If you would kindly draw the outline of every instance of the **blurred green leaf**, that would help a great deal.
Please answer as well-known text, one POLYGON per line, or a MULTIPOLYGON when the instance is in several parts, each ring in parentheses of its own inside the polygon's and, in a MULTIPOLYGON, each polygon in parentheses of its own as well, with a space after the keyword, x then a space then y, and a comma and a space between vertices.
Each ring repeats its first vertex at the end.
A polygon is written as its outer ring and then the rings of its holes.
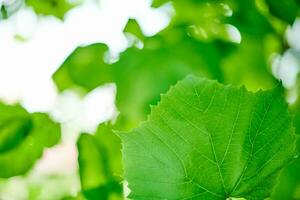
POLYGON ((235 26, 240 32, 243 40, 243 36, 252 37, 260 37, 265 35, 266 34, 274 32, 272 25, 269 20, 268 17, 261 13, 257 6, 256 1, 250 0, 241 1, 235 0, 231 0, 233 1, 229 1, 229 6, 232 10, 232 16, 227 18, 226 17, 226 22, 231 24, 235 26))
MULTIPOLYGON (((221 65, 223 76, 223 82, 238 85, 244 84, 251 90, 265 89, 273 87, 276 83, 275 79, 270 72, 270 63, 269 65, 270 56, 277 52, 281 52, 281 39, 272 25, 268 16, 264 15, 257 6, 257 2, 252 0, 238 1, 234 0, 222 1, 191 1, 171 1, 175 9, 176 14, 169 26, 174 26, 179 23, 188 26, 196 26, 197 33, 192 36, 196 38, 203 38, 203 35, 209 38, 214 38, 216 37, 224 39, 225 33, 221 31, 217 31, 215 26, 219 27, 228 24, 234 25, 241 35, 241 43, 230 49, 230 54, 221 61, 221 65), (210 25, 216 36, 210 35, 207 29, 210 25), (199 7, 207 8, 208 10, 201 12, 199 7), (186 12, 191 10, 194 12, 186 12), (216 20, 219 24, 215 24, 216 20), (200 21, 204 19, 205 22, 200 21)), ((153 5, 157 7, 168 1, 156 0, 153 5)), ((229 48, 223 48, 223 52, 228 52, 229 48)), ((226 32, 233 27, 226 27, 226 32)))
MULTIPOLYGON (((298 96, 295 102, 290 106, 291 112, 292 112, 294 116, 294 120, 295 132, 300 135, 300 74, 298 74, 296 85, 295 84, 296 91, 298 94, 298 96)), ((299 55, 300 57, 300 54, 296 54, 299 55)), ((299 147, 300 149, 300 146, 299 147)))
POLYGON ((256 2, 257 1, 249 0, 240 1, 236 0, 210 1, 211 0, 197 1, 193 0, 181 1, 176 1, 156 0, 153 2, 153 6, 157 7, 161 5, 166 2, 171 2, 174 8, 176 13, 171 22, 170 26, 175 26, 179 24, 183 24, 187 26, 191 26, 192 25, 202 29, 201 30, 200 34, 204 35, 203 39, 220 38, 228 40, 230 35, 227 31, 226 24, 230 24, 236 27, 242 34, 247 33, 253 36, 258 36, 270 31, 272 28, 270 23, 266 16, 263 15, 257 7, 256 2))
POLYGON ((36 141, 31 141, 34 143, 38 144, 42 147, 51 147, 58 143, 60 139, 61 134, 60 125, 52 121, 47 114, 41 113, 33 113, 31 115, 34 125, 34 126, 31 132, 32 135, 36 141))
POLYGON ((74 87, 74 85, 80 86, 88 91, 106 82, 113 80, 117 86, 117 105, 122 115, 123 115, 135 123, 142 119, 144 119, 149 112, 149 104, 155 104, 159 99, 159 94, 166 91, 174 83, 188 74, 196 74, 201 75, 222 81, 223 79, 221 70, 219 66, 221 58, 227 54, 223 49, 231 46, 221 41, 216 41, 209 43, 203 42, 190 37, 179 27, 171 31, 168 30, 160 35, 144 39, 144 49, 138 49, 134 45, 121 54, 119 61, 111 65, 98 61, 102 59, 102 51, 96 51, 104 45, 96 44, 90 46, 78 48, 75 52, 70 55, 65 62, 54 75, 53 78, 60 90, 74 87), (87 56, 86 52, 91 59, 87 62, 84 61, 87 56))
POLYGON ((119 199, 122 199, 122 188, 120 176, 122 174, 121 157, 121 144, 120 140, 117 136, 112 133, 111 125, 101 124, 95 135, 83 134, 82 133, 77 143, 79 155, 78 162, 79 160, 79 168, 82 192, 85 197, 90 200, 99 199, 108 200, 114 195, 119 197, 119 199))
POLYGON ((114 72, 114 77, 117 87, 117 106, 122 114, 126 117, 135 122, 145 119, 150 110, 149 106, 157 103, 160 99, 159 94, 167 91, 170 86, 188 74, 195 74, 204 76, 223 81, 223 76, 219 66, 222 56, 227 55, 221 51, 227 44, 220 41, 216 41, 211 44, 199 41, 190 37, 180 30, 177 31, 179 35, 174 37, 176 31, 174 29, 174 35, 168 38, 167 32, 165 36, 155 36, 144 40, 144 48, 141 50, 135 47, 130 48, 121 54, 119 61, 112 65, 114 72))
POLYGON ((300 2, 297 0, 286 0, 282 1, 270 0, 266 0, 266 2, 268 5, 271 13, 275 16, 285 21, 291 25, 292 25, 297 16, 298 16, 300 7, 300 2))
POLYGON ((271 49, 269 53, 266 48, 270 46, 267 42, 267 36, 262 36, 261 38, 253 37, 243 37, 241 44, 236 45, 236 47, 229 56, 225 58, 222 64, 222 67, 224 75, 224 82, 236 85, 245 85, 248 89, 252 91, 256 91, 259 89, 269 89, 275 86, 277 82, 275 78, 272 75, 271 71, 271 67, 269 63, 269 57, 278 49, 271 49))
POLYGON ((68 196, 61 199, 62 200, 86 200, 86 199, 80 192, 78 195, 74 197, 72 196, 68 196))
POLYGON ((5 7, 5 6, 0 4, 1 7, 0 10, 1 15, 0 13, 0 19, 7 19, 8 16, 7 11, 5 7))
POLYGON ((170 0, 153 0, 152 3, 152 7, 158 8, 159 7, 168 2, 170 2, 170 0))
POLYGON ((8 106, 1 103, 0 104, 0 153, 7 151, 13 148, 19 144, 28 134, 30 130, 32 127, 32 122, 29 114, 20 106, 8 106))
POLYGON ((16 12, 23 6, 23 1, 21 0, 14 0, 12 1, 0 1, 0 21, 3 20, 7 19, 16 12))
MULTIPOLYGON (((273 200, 281 200, 285 199, 292 200, 299 200, 300 198, 300 172, 299 174, 300 168, 300 159, 298 154, 296 160, 291 163, 285 168, 282 171, 278 179, 278 183, 274 189, 272 195, 270 199, 273 200)), ((295 112, 296 116, 294 117, 294 121, 295 131, 298 135, 300 134, 300 129, 299 125, 300 121, 299 114, 300 116, 300 111, 295 112)), ((297 145, 298 149, 298 152, 300 152, 300 143, 299 136, 298 137, 297 145)))
POLYGON ((294 124, 296 133, 300 135, 300 106, 298 109, 294 114, 294 124))
MULTIPOLYGON (((299 155, 297 155, 297 159, 293 162, 288 165, 285 169, 283 169, 280 175, 278 180, 279 182, 272 193, 271 200, 280 200, 284 199, 295 200, 299 200, 300 198, 300 172, 299 174, 300 166, 300 160, 299 155)), ((290 109, 294 116, 293 121, 294 126, 295 128, 295 132, 298 136, 297 146, 298 150, 299 153, 300 151, 300 142, 299 138, 300 132, 300 98, 298 98, 298 99, 290 108, 290 109)), ((299 87, 299 81, 298 83, 298 89, 299 87)))
POLYGON ((129 19, 123 31, 124 33, 128 33, 132 34, 138 38, 138 39, 143 40, 144 36, 144 35, 138 23, 135 19, 129 19))
POLYGON ((121 163, 121 141, 119 137, 117 137, 113 131, 114 129, 118 129, 121 125, 121 120, 119 120, 118 123, 112 124, 110 123, 100 124, 97 131, 95 135, 95 137, 97 141, 104 149, 107 156, 108 157, 107 162, 108 165, 110 170, 109 170, 112 175, 116 177, 120 177, 123 173, 123 169, 121 163))
POLYGON ((279 179, 278 184, 272 194, 271 199, 272 200, 299 200, 300 198, 300 175, 299 171, 300 167, 300 160, 298 157, 297 160, 292 163, 285 168, 281 173, 279 179))
POLYGON ((0 177, 7 178, 12 176, 21 175, 25 173, 33 166, 35 162, 42 154, 44 148, 52 146, 58 142, 60 138, 60 126, 51 121, 49 117, 45 114, 39 113, 28 114, 24 109, 19 106, 7 106, 3 104, 0 104, 0 122, 1 126, 0 131, 0 144, 1 148, 0 157, 0 164, 1 168, 0 173, 0 177))
POLYGON ((56 82, 58 87, 60 91, 74 87, 80 86, 89 91, 95 88, 100 85, 108 82, 112 82, 111 73, 111 67, 104 62, 104 55, 108 48, 105 44, 96 43, 98 44, 93 44, 86 47, 80 47, 76 48, 72 54, 67 58, 59 69, 55 73, 53 76, 54 81, 56 82))
POLYGON ((63 19, 65 13, 76 5, 73 4, 69 2, 71 1, 65 0, 25 0, 26 4, 27 5, 32 7, 37 14, 48 15, 53 15, 61 19, 63 19))

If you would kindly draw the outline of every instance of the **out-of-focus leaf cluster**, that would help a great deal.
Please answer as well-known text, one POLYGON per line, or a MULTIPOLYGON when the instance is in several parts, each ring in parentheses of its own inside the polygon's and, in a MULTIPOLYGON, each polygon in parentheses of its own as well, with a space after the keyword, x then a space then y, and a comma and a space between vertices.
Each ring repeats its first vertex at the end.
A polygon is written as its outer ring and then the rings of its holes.
MULTIPOLYGON (((135 43, 121 54, 119 60, 114 63, 109 64, 104 61, 104 56, 107 51, 106 44, 94 44, 83 47, 78 47, 67 59, 53 77, 58 87, 62 91, 66 89, 78 87, 88 92, 100 85, 109 82, 115 82, 117 86, 117 106, 120 112, 133 126, 142 119, 146 117, 149 112, 149 104, 155 104, 159 99, 159 94, 167 91, 168 87, 188 74, 195 74, 219 80, 220 82, 238 85, 244 84, 251 90, 271 88, 277 83, 271 73, 270 59, 273 54, 283 51, 286 45, 283 38, 283 30, 287 25, 289 21, 279 17, 271 12, 270 5, 263 1, 253 1, 247 0, 242 2, 238 1, 171 1, 176 12, 167 28, 152 36, 148 37, 143 35, 138 25, 134 20, 130 20, 124 31, 136 36, 143 45, 142 49, 135 43), (241 42, 237 41, 241 36, 241 42)), ((153 6, 161 6, 166 1, 154 1, 153 6)))

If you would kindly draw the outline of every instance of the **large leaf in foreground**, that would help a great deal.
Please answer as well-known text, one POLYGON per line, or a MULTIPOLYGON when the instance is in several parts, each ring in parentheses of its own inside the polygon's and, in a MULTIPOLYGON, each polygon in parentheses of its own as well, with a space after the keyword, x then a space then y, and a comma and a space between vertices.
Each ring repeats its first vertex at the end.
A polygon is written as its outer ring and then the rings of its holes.
POLYGON ((216 82, 189 76, 170 90, 162 99, 158 106, 154 107, 148 120, 132 131, 127 133, 119 133, 123 144, 123 153, 125 177, 132 192, 129 198, 136 199, 188 199, 223 200, 230 197, 253 199, 262 199, 269 196, 281 168, 292 159, 295 154, 295 138, 290 117, 287 109, 287 105, 281 95, 282 91, 280 87, 267 91, 260 91, 256 93, 249 92, 244 88, 220 85, 216 82))

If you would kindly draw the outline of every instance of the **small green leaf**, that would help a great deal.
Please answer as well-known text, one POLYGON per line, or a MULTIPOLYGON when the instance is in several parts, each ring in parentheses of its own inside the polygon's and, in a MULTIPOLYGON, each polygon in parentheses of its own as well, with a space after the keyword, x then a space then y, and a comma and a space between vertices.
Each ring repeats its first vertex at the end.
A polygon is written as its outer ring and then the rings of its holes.
POLYGON ((287 105, 282 96, 282 87, 267 91, 260 91, 256 93, 248 92, 244 87, 225 86, 216 82, 189 76, 174 87, 165 95, 163 95, 159 104, 153 108, 148 120, 132 131, 119 134, 123 143, 124 177, 128 182, 131 192, 129 199, 188 199, 221 200, 233 198, 241 198, 259 200, 268 197, 275 183, 279 172, 288 162, 292 160, 296 152, 295 146, 296 138, 292 125, 291 118, 288 112, 287 105))

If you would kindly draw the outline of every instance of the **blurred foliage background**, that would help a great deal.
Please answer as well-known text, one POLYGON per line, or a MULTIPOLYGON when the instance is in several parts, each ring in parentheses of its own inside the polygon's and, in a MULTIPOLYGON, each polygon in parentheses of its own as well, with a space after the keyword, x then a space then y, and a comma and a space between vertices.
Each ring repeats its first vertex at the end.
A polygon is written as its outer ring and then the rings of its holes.
MULTIPOLYGON (((296 18, 299 14, 300 2, 296 0, 275 1, 271 0, 224 0, 220 1, 210 0, 154 0, 145 3, 148 8, 163 13, 167 18, 167 23, 154 33, 146 33, 142 20, 129 15, 121 27, 127 46, 119 51, 113 51, 109 43, 102 41, 86 42, 72 50, 62 62, 50 73, 57 92, 56 107, 43 113, 27 111, 24 102, 9 102, 4 100, 0 105, 0 198, 6 200, 40 199, 86 199, 91 200, 98 199, 109 200, 124 199, 124 194, 127 193, 126 184, 122 179, 121 146, 119 138, 111 130, 129 130, 145 119, 150 111, 150 105, 154 105, 159 101, 161 93, 165 93, 169 87, 190 73, 216 80, 224 84, 244 85, 250 90, 268 89, 277 85, 280 80, 285 88, 286 98, 294 117, 295 131, 300 134, 300 21, 296 18), (116 92, 112 114, 104 119, 86 118, 96 124, 95 129, 75 129, 63 112, 68 106, 85 116, 85 106, 76 105, 72 107, 64 97, 72 95, 84 104, 93 100, 94 93, 100 90, 104 96, 103 87, 107 87, 116 92), (76 160, 74 173, 60 173, 52 172, 42 175, 36 172, 38 164, 51 152, 57 152, 54 157, 62 152, 65 160, 73 156, 76 160), (69 132, 81 132, 70 140, 69 132), (68 151, 68 146, 74 146, 76 153, 68 151)), ((54 17, 63 22, 72 11, 88 4, 83 0, 1 0, 0 25, 14 20, 17 15, 25 9, 33 11, 38 19, 54 17)), ((281 175, 270 199, 279 200, 293 200, 300 199, 300 158, 282 171, 281 175)), ((18 33, 13 36, 17 41, 25 43, 31 39, 18 33)), ((102 7, 101 1, 88 1, 89 5, 102 7)), ((107 12, 118 12, 126 2, 120 5, 116 4, 117 9, 107 12)), ((50 168, 56 168, 55 159, 49 162, 50 168)), ((113 26, 117 26, 111 18, 106 20, 113 26)), ((71 171, 70 163, 64 168, 71 171)), ((139 4, 135 2, 136 10, 140 9, 139 4)), ((80 119, 74 123, 84 123, 80 119)), ((93 106, 89 111, 93 112, 93 106)))

